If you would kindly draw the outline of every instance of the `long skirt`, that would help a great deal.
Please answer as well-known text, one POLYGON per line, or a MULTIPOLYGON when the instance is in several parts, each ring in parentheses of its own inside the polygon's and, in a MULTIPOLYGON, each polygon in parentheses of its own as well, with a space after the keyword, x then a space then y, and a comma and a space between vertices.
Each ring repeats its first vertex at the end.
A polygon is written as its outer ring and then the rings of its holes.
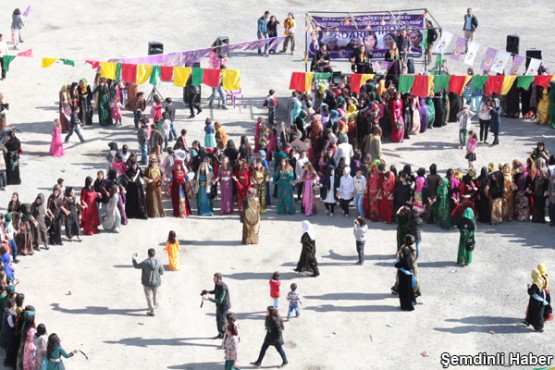
POLYGON ((522 191, 517 191, 515 198, 515 219, 518 221, 530 221, 530 211, 529 196, 522 191))
POLYGON ((491 223, 493 224, 497 224, 502 222, 503 217, 503 198, 497 198, 492 200, 491 219, 491 223))

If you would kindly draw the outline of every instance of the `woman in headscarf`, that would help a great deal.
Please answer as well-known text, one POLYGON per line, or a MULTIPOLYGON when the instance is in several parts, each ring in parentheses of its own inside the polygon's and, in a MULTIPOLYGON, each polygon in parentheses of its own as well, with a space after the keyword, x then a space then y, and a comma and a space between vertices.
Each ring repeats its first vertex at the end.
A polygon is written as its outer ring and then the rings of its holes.
POLYGON ((59 93, 59 118, 61 125, 62 129, 62 133, 67 133, 70 128, 70 119, 72 110, 71 101, 72 103, 71 97, 69 93, 70 85, 64 84, 61 89, 59 93))
POLYGON ((224 156, 222 160, 222 164, 219 168, 218 175, 216 181, 220 183, 220 194, 221 202, 220 211, 221 215, 233 213, 233 190, 232 169, 229 157, 224 156))
POLYGON ((474 212, 470 207, 464 210, 463 216, 457 225, 460 233, 459 245, 457 263, 460 266, 465 266, 469 265, 472 261, 472 255, 475 245, 475 229, 474 212))
POLYGON ((98 233, 99 219, 97 200, 102 197, 101 194, 96 192, 93 187, 93 177, 87 176, 85 181, 85 185, 81 192, 80 199, 82 210, 81 221, 81 225, 84 235, 93 235, 98 233))
POLYGON ((306 131, 305 129, 307 125, 306 121, 307 113, 305 110, 301 110, 298 115, 294 122, 295 125, 299 131, 302 135, 301 140, 304 141, 306 137, 306 131))
POLYGON ((294 201, 293 194, 294 186, 293 188, 294 174, 292 167, 287 160, 288 159, 282 158, 278 169, 274 175, 273 182, 278 188, 278 196, 276 202, 276 209, 278 214, 295 214, 296 210, 296 205, 294 201))
POLYGON ((436 204, 435 202, 436 209, 435 214, 437 215, 439 224, 443 229, 449 230, 451 227, 450 201, 448 196, 449 192, 449 181, 446 177, 441 179, 441 184, 438 186, 436 196, 436 204))
POLYGON ((125 211, 128 218, 148 219, 147 209, 145 196, 141 180, 142 180, 143 174, 136 160, 129 163, 128 168, 125 173, 125 181, 126 195, 127 197, 125 207, 125 211))
POLYGON ((34 225, 33 230, 33 239, 34 241, 33 246, 35 250, 39 251, 40 245, 44 245, 45 249, 49 249, 48 244, 47 228, 46 223, 47 209, 43 193, 39 193, 31 206, 31 210, 32 221, 34 225))
POLYGON ((397 232, 397 252, 401 249, 405 240, 405 236, 409 233, 410 209, 408 206, 403 206, 399 208, 396 214, 397 232))
POLYGON ((315 238, 316 236, 312 224, 306 220, 302 222, 303 233, 301 237, 302 249, 300 257, 295 271, 300 273, 305 272, 312 273, 312 276, 315 277, 319 276, 319 272, 318 265, 316 258, 316 243, 315 238))
POLYGON ((540 169, 534 178, 533 183, 533 196, 534 204, 532 216, 532 222, 537 223, 545 223, 545 205, 548 193, 549 182, 546 173, 546 169, 540 169))
POLYGON ((172 171, 172 179, 171 192, 173 212, 174 217, 179 217, 181 218, 190 216, 191 210, 188 195, 192 193, 191 188, 190 181, 181 161, 175 161, 174 168, 172 171))
POLYGON ((478 190, 475 195, 475 208, 477 212, 477 221, 484 223, 491 223, 491 214, 489 204, 488 194, 489 188, 489 180, 487 168, 486 166, 483 166, 481 170, 480 175, 476 180, 475 184, 478 190))
POLYGON ((309 136, 311 144, 311 148, 313 149, 315 158, 319 158, 321 152, 323 148, 322 133, 323 135, 322 116, 319 114, 314 114, 312 117, 312 123, 311 123, 309 136))
POLYGON ((543 89, 543 90, 540 95, 541 99, 539 99, 537 106, 537 117, 536 122, 539 124, 544 125, 548 125, 549 123, 549 94, 548 89, 543 89))
POLYGON ((505 163, 502 168, 504 183, 503 215, 504 221, 512 221, 514 213, 514 205, 513 182, 513 178, 511 172, 511 166, 507 163, 505 163))
POLYGON ((549 321, 553 320, 553 312, 551 304, 550 290, 549 281, 549 277, 545 266, 543 263, 539 263, 541 264, 538 264, 537 268, 542 277, 544 281, 544 287, 546 294, 546 299, 548 303, 545 307, 544 310, 544 319, 545 321, 549 321))
POLYGON ((239 158, 237 162, 238 164, 237 168, 235 169, 234 176, 232 177, 235 182, 236 189, 237 203, 238 212, 242 212, 243 202, 247 195, 247 192, 251 185, 250 180, 250 173, 249 168, 245 159, 239 158))
POLYGON ((517 221, 530 221, 530 197, 532 193, 532 181, 530 175, 526 171, 526 167, 516 160, 513 163, 513 167, 517 172, 514 176, 514 184, 516 185, 515 200, 515 217, 517 221))
POLYGON ((195 187, 194 187, 198 211, 199 216, 212 216, 213 212, 212 199, 209 197, 212 178, 212 174, 205 162, 202 162, 199 167, 195 180, 195 187))
POLYGON ((405 245, 397 252, 395 266, 398 270, 398 282, 396 291, 399 295, 401 309, 404 311, 413 311, 416 304, 415 288, 416 286, 416 278, 414 272, 414 262, 411 248, 405 245))
POLYGON ((80 109, 78 115, 83 125, 89 126, 92 125, 92 120, 93 114, 91 100, 92 102, 92 92, 87 80, 83 78, 79 81, 78 88, 79 105, 80 109))
POLYGON ((220 122, 216 121, 214 125, 215 131, 215 140, 216 138, 217 147, 223 150, 227 147, 228 137, 220 122))
POLYGON ((424 133, 427 130, 428 126, 428 111, 426 103, 427 98, 423 97, 419 97, 421 98, 418 98, 419 102, 419 106, 418 111, 420 118, 420 133, 424 133))
POLYGON ((379 195, 381 191, 383 180, 383 176, 378 169, 379 161, 373 161, 371 166, 370 173, 367 183, 367 195, 365 199, 365 215, 373 222, 378 222, 380 219, 380 202, 379 195))
POLYGON ((403 104, 400 97, 399 93, 395 92, 392 97, 389 108, 390 112, 391 126, 392 128, 390 136, 390 140, 393 142, 402 142, 404 138, 404 127, 403 108, 403 104))
POLYGON ((108 203, 101 209, 100 216, 100 221, 104 230, 108 231, 119 232, 121 225, 121 215, 118 208, 119 191, 119 187, 115 186, 110 189, 108 203))
POLYGON ((13 226, 16 231, 18 230, 19 224, 20 215, 19 211, 21 204, 20 200, 19 199, 19 194, 16 192, 14 192, 9 202, 8 203, 7 208, 7 212, 11 213, 12 215, 12 222, 13 226))
POLYGON ((92 95, 98 93, 98 104, 97 108, 98 110, 99 124, 102 126, 107 126, 112 124, 112 119, 110 105, 110 89, 104 78, 100 78, 99 85, 92 91, 92 95))
POLYGON ((258 244, 259 240, 260 216, 260 202, 259 202, 256 189, 250 188, 247 192, 247 198, 243 200, 242 211, 242 215, 241 217, 243 225, 242 238, 242 244, 246 245, 251 244, 258 244))
POLYGON ((252 186, 256 190, 259 201, 260 207, 260 213, 267 213, 267 206, 266 202, 267 192, 268 171, 264 167, 261 160, 257 159, 254 166, 253 171, 251 178, 252 186))
POLYGON ((320 179, 316 171, 310 162, 307 162, 304 166, 304 170, 302 174, 301 179, 303 186, 302 207, 303 207, 305 216, 311 216, 317 213, 317 209, 315 201, 316 195, 314 190, 320 179))
POLYGON ((62 213, 61 208, 63 199, 61 195, 61 189, 59 185, 55 185, 52 193, 49 197, 47 203, 47 209, 51 216, 51 221, 50 226, 48 231, 49 235, 49 244, 56 245, 63 245, 61 236, 62 234, 62 213))
POLYGON ((537 332, 543 332, 544 322, 544 314, 545 308, 548 304, 545 289, 545 282, 540 273, 537 269, 533 269, 531 273, 532 285, 527 284, 528 289, 528 293, 530 297, 525 320, 522 322, 527 326, 532 325, 537 332))
POLYGON ((21 184, 20 172, 19 165, 20 160, 21 144, 20 140, 16 137, 14 129, 8 131, 6 140, 4 144, 4 157, 6 166, 7 184, 10 185, 17 185, 21 184))
POLYGON ((72 241, 73 236, 76 236, 77 240, 81 241, 79 234, 80 233, 79 222, 79 210, 80 206, 76 199, 73 187, 67 187, 64 195, 64 199, 61 208, 64 213, 65 217, 65 231, 68 241, 72 241))
POLYGON ((108 172, 108 178, 104 181, 104 185, 102 191, 106 191, 108 195, 112 187, 118 187, 118 194, 119 194, 117 202, 117 206, 120 213, 121 219, 121 225, 127 225, 128 219, 126 212, 126 190, 123 185, 118 184, 118 173, 116 169, 110 169, 108 172))
POLYGON ((165 211, 162 202, 162 185, 163 175, 156 158, 152 158, 149 165, 145 171, 143 179, 147 183, 146 196, 147 213, 149 218, 165 217, 165 211))
POLYGON ((34 242, 32 226, 31 227, 32 218, 29 212, 30 205, 26 203, 20 205, 19 210, 19 228, 17 233, 15 237, 18 249, 18 253, 21 255, 34 255, 33 246, 34 242))
POLYGON ((503 211, 504 189, 504 177, 501 171, 494 171, 491 176, 489 186, 489 195, 491 199, 491 221, 492 225, 494 225, 502 222, 503 211))
MULTIPOLYGON (((384 174, 381 191, 379 195, 379 213, 381 218, 383 222, 390 224, 394 223, 394 196, 396 188, 396 180, 395 175, 392 171, 388 171, 384 174)), ((385 168, 385 166, 380 165, 379 168, 382 173, 385 168)))

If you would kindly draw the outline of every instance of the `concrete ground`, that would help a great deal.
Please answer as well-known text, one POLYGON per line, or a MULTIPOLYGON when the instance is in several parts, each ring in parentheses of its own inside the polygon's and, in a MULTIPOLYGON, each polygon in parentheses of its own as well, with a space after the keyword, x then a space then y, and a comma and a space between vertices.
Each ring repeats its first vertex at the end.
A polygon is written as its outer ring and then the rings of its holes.
MULTIPOLYGON (((37 309, 37 321, 46 324, 49 333, 58 333, 66 350, 81 349, 90 357, 88 361, 81 356, 66 361, 67 369, 223 369, 223 354, 218 340, 209 339, 216 334, 214 306, 208 302, 200 309, 200 290, 212 288, 212 273, 220 271, 230 289, 233 310, 241 321, 240 367, 250 369, 263 341, 265 307, 270 304, 268 281, 275 270, 281 271, 284 290, 294 281, 305 298, 301 317, 286 324, 285 345, 291 369, 439 369, 441 353, 474 355, 481 351, 553 354, 554 323, 547 323, 544 334, 537 334, 520 324, 528 299, 525 286, 530 280, 530 270, 543 261, 553 274, 555 270, 554 229, 546 225, 512 222, 493 227, 479 224, 473 264, 465 269, 455 266, 459 233, 425 225, 423 232, 423 252, 419 262, 423 304, 410 314, 399 311, 399 300, 388 291, 394 280, 395 227, 390 225, 370 223, 364 267, 354 265, 356 252, 351 218, 327 218, 321 212, 310 219, 315 225, 321 276, 316 279, 297 275, 292 270, 299 258, 302 215, 277 216, 274 209, 262 217, 260 245, 240 246, 241 226, 237 215, 225 216, 132 220, 119 234, 103 233, 23 258, 16 271, 21 283, 18 288, 37 309), (155 318, 147 317, 139 270, 132 270, 131 254, 137 251, 142 259, 153 246, 164 263, 168 261, 162 249, 169 230, 175 230, 182 246, 180 256, 181 272, 167 272, 163 277, 161 306, 155 318)), ((84 2, 50 1, 36 2, 26 24, 21 50, 33 48, 35 56, 106 60, 111 57, 145 55, 148 41, 161 40, 167 52, 208 47, 217 36, 228 35, 232 43, 255 39, 257 18, 268 8, 281 22, 290 10, 297 16, 299 46, 305 10, 380 10, 426 6, 446 30, 459 34, 465 9, 471 5, 480 22, 475 38, 484 46, 504 48, 506 34, 516 33, 521 36, 521 50, 540 47, 549 66, 555 51, 548 38, 554 32, 555 14, 546 3, 527 1, 514 3, 496 0, 491 2, 395 1, 377 4, 356 0, 340 3, 312 1, 214 1, 118 2, 101 0, 84 2)), ((0 197, 0 206, 5 207, 12 191, 18 191, 25 202, 31 202, 39 191, 48 194, 59 176, 65 178, 67 186, 83 187, 85 177, 105 168, 106 143, 113 140, 137 149, 132 117, 127 113, 122 127, 99 127, 97 123, 84 129, 85 145, 72 138, 62 159, 47 156, 53 119, 57 117, 58 91, 63 84, 95 76, 89 66, 78 63, 75 68, 57 64, 41 70, 39 58, 16 58, 0 88, 10 105, 8 121, 22 131, 23 154, 21 162, 22 186, 11 186, 0 197)), ((285 105, 291 72, 303 70, 301 47, 293 55, 258 56, 255 52, 240 52, 230 58, 229 67, 241 70, 244 98, 231 110, 206 110, 194 120, 187 120, 188 111, 179 108, 176 129, 187 128, 190 140, 203 138, 202 123, 207 116, 221 121, 232 139, 244 134, 253 136, 255 118, 264 113, 262 99, 272 87, 285 105)), ((449 167, 465 167, 464 153, 457 147, 458 126, 451 124, 397 144, 384 144, 387 163, 427 167, 434 161, 443 174, 449 167)), ((527 121, 504 119, 499 147, 478 147, 478 165, 525 159, 538 140, 544 140, 551 151, 555 150, 555 132, 527 121)), ((2 33, 9 35, 10 7, 26 8, 27 4, 19 1, 4 10, 2 33)), ((278 354, 270 348, 262 365, 267 369, 282 364, 278 354)), ((180 103, 181 90, 165 83, 158 90, 180 103)), ((464 72, 462 63, 448 62, 452 71, 464 72)))

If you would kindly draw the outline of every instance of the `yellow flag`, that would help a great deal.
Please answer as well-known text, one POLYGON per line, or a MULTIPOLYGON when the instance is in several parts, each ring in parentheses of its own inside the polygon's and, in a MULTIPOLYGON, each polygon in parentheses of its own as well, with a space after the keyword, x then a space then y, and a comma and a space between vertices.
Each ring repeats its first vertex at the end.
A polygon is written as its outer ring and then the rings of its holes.
POLYGON ((518 76, 505 76, 503 82, 501 93, 501 95, 507 95, 509 91, 513 85, 515 81, 518 76))
POLYGON ((313 72, 309 72, 305 74, 305 92, 311 91, 310 90, 314 76, 314 74, 313 72))
POLYGON ((117 67, 117 63, 113 62, 102 62, 100 63, 101 71, 101 77, 107 79, 116 80, 117 67))
POLYGON ((367 81, 372 79, 376 76, 373 74, 363 74, 361 75, 360 86, 363 86, 366 82, 367 81))
POLYGON ((149 81, 151 75, 152 69, 152 65, 139 64, 138 66, 137 64, 137 77, 136 84, 140 85, 145 83, 149 81))
POLYGON ((191 67, 174 67, 173 73, 174 75, 174 80, 173 82, 174 86, 179 87, 183 87, 185 86, 190 75, 191 75, 192 69, 191 67))
POLYGON ((48 68, 59 59, 57 58, 42 58, 41 65, 42 68, 48 68))
POLYGON ((237 70, 233 70, 223 69, 221 70, 223 86, 224 90, 231 91, 236 91, 240 90, 240 72, 237 70))

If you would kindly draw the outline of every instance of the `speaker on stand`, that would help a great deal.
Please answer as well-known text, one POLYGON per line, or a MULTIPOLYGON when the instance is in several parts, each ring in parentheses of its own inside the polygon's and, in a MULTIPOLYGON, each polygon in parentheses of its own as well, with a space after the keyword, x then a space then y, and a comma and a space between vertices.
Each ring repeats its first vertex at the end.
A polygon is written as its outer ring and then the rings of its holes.
POLYGON ((519 54, 519 36, 517 35, 507 35, 506 47, 506 51, 511 54, 515 55, 519 54))
MULTIPOLYGON (((156 55, 163 54, 164 50, 164 46, 162 42, 152 41, 148 43, 148 55, 156 55)), ((158 95, 162 101, 164 99, 163 97, 158 90, 157 90, 155 85, 154 84, 150 93, 147 98, 147 102, 152 100, 152 99, 154 95, 158 95)))

